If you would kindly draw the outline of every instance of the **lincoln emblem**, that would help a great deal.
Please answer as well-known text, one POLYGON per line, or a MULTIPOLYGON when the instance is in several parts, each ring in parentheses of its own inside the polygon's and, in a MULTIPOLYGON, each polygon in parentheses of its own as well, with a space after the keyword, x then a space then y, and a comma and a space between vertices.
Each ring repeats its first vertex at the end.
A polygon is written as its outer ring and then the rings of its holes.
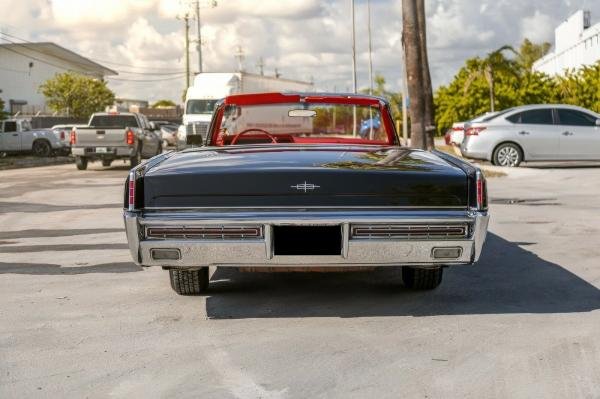
POLYGON ((304 191, 305 193, 309 190, 313 190, 317 188, 320 188, 320 186, 311 183, 307 183, 306 181, 303 183, 290 186, 291 188, 295 188, 295 189, 304 191))

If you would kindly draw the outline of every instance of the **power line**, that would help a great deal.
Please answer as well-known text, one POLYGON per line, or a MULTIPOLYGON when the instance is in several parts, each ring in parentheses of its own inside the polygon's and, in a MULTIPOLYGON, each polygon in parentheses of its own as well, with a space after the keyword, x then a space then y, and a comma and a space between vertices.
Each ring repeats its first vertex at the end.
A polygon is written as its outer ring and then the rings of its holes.
POLYGON ((134 82, 153 82, 166 81, 179 79, 184 76, 185 76, 185 72, 176 76, 167 78, 153 79, 134 79, 118 78, 108 77, 106 78, 110 81, 115 81, 134 82))

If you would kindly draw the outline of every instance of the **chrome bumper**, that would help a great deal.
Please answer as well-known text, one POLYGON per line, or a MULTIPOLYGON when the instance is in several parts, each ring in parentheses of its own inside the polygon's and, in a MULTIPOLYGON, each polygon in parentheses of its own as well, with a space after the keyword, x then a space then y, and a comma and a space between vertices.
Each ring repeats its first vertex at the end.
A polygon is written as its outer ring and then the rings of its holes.
POLYGON ((378 211, 360 210, 338 211, 312 211, 308 210, 259 212, 241 210, 229 212, 187 212, 183 211, 161 212, 124 212, 125 227, 131 255, 136 263, 143 266, 195 267, 212 266, 288 267, 293 266, 375 266, 472 264, 479 259, 486 236, 489 217, 488 212, 468 211, 422 211, 390 210, 378 211), (342 225, 342 252, 339 256, 307 255, 273 255, 271 227, 277 225, 342 225), (465 222, 472 226, 468 237, 457 239, 350 239, 350 228, 351 224, 430 223, 449 223, 465 222), (184 226, 188 228, 219 225, 225 225, 254 224, 263 226, 264 237, 250 240, 214 239, 151 239, 145 237, 146 227, 184 226), (454 259, 434 259, 432 253, 434 248, 461 247, 460 256, 454 259), (180 260, 154 260, 151 254, 152 249, 179 249, 180 260))

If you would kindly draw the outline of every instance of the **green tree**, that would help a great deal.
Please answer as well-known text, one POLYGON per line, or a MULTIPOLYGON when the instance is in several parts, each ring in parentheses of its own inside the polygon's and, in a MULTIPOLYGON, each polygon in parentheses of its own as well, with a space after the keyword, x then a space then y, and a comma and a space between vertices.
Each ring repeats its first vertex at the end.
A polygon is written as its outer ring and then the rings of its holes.
POLYGON ((596 64, 584 67, 575 71, 569 71, 563 76, 556 77, 557 91, 557 95, 561 103, 575 105, 590 109, 596 112, 600 112, 600 60, 596 64))
POLYGON ((165 99, 163 99, 154 103, 151 107, 154 108, 169 108, 176 107, 176 105, 173 101, 165 99))
MULTIPOLYGON (((468 120, 490 111, 491 100, 490 95, 489 81, 480 74, 473 80, 474 72, 479 72, 486 66, 485 61, 479 58, 468 59, 451 82, 447 85, 439 87, 435 94, 436 122, 438 133, 443 133, 455 122, 468 120), (469 88, 466 94, 464 89, 467 85, 469 88)), ((537 103, 551 103, 560 102, 561 99, 557 92, 557 80, 539 72, 530 72, 517 63, 508 63, 506 68, 495 69, 494 78, 494 100, 498 109, 503 109, 514 106, 537 103)))
POLYGON ((114 94, 107 86, 106 82, 101 80, 69 72, 57 74, 52 78, 43 83, 40 87, 41 93, 46 97, 46 101, 49 107, 55 111, 61 113, 76 117, 87 117, 95 112, 102 111, 108 106, 113 104, 115 98, 114 94))
POLYGON ((494 113, 496 106, 496 74, 501 73, 508 73, 516 75, 518 71, 517 64, 514 60, 509 59, 504 56, 503 52, 510 51, 517 54, 515 50, 511 46, 505 45, 490 53, 478 63, 476 68, 472 68, 465 83, 464 90, 466 96, 472 84, 477 79, 484 78, 488 86, 490 101, 490 111, 494 113))
POLYGON ((526 37, 520 46, 517 59, 520 65, 527 70, 531 71, 534 62, 546 55, 549 51, 551 47, 550 43, 546 42, 539 44, 533 43, 528 39, 526 37))

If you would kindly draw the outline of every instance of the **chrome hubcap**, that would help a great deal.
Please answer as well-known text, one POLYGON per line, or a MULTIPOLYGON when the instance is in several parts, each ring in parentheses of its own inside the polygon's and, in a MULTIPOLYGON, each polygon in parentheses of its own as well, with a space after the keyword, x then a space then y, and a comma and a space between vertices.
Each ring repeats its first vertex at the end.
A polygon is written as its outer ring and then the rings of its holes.
POLYGON ((498 163, 502 166, 516 166, 517 162, 519 158, 519 154, 517 150, 513 147, 502 147, 498 152, 498 163))

